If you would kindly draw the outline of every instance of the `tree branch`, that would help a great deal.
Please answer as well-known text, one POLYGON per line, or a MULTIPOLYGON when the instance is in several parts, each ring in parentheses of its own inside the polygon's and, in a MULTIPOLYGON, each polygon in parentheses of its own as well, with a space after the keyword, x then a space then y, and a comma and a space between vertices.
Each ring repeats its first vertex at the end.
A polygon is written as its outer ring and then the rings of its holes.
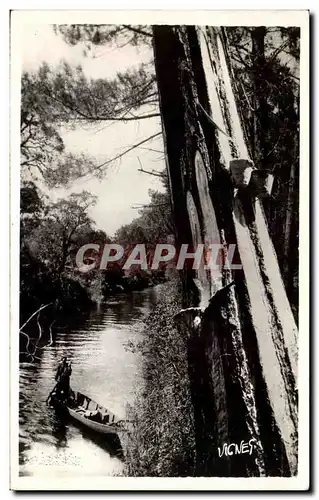
POLYGON ((289 45, 289 39, 288 39, 279 46, 273 53, 269 59, 268 58, 267 64, 270 64, 284 48, 288 45, 289 45))
POLYGON ((129 30, 138 34, 152 38, 153 36, 153 35, 143 30, 136 28, 131 27, 133 26, 127 25, 123 25, 123 27, 129 30))
POLYGON ((135 149, 158 136, 162 135, 162 132, 159 132, 152 135, 138 143, 132 146, 123 152, 97 166, 91 171, 78 176, 78 178, 87 176, 88 175, 94 171, 99 170, 109 164, 116 160, 121 158, 126 154, 135 149))
POLYGON ((52 305, 52 302, 49 303, 45 305, 43 305, 32 314, 28 319, 21 327, 19 330, 21 333, 25 333, 21 331, 30 321, 34 316, 42 310, 49 306, 50 305, 52 305))
POLYGON ((158 153, 165 154, 165 152, 163 151, 151 148, 140 147, 140 149, 147 150, 145 151, 150 151, 158 153))
POLYGON ((141 169, 138 169, 138 171, 151 175, 162 178, 167 176, 164 174, 158 173, 145 170, 143 168, 139 168, 141 169))
POLYGON ((132 206, 131 208, 133 209, 150 208, 157 207, 168 206, 169 204, 169 202, 165 203, 157 204, 137 204, 132 206))
MULTIPOLYGON (((126 118, 122 116, 123 117, 114 117, 96 116, 88 115, 76 107, 75 107, 61 99, 51 93, 50 89, 45 85, 46 94, 52 99, 56 101, 61 105, 74 113, 79 115, 83 119, 90 122, 95 121, 131 121, 156 117, 160 116, 160 113, 152 113, 144 115, 140 115, 126 118)), ((142 105, 147 103, 147 101, 144 102, 140 103, 142 105)))

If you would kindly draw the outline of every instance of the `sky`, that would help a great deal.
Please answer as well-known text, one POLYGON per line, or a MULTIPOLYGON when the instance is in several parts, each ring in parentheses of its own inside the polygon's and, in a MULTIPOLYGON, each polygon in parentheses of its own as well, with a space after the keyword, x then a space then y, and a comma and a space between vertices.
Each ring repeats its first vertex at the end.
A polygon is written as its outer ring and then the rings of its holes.
MULTIPOLYGON (((58 189, 50 190, 51 199, 65 198, 72 192, 87 190, 98 197, 97 205, 90 209, 90 215, 96 223, 96 227, 111 235, 122 225, 130 222, 138 215, 138 211, 131 206, 138 204, 147 204, 149 200, 149 189, 163 190, 159 178, 137 171, 141 166, 147 170, 162 171, 165 167, 163 154, 139 148, 134 150, 108 169, 102 181, 92 176, 83 178, 73 183, 70 189, 58 189)), ((59 35, 55 35, 51 25, 40 24, 36 25, 26 24, 20 36, 21 43, 22 69, 28 71, 37 70, 44 61, 54 68, 63 59, 72 64, 81 65, 86 76, 93 78, 113 78, 117 72, 150 60, 152 56, 151 48, 126 46, 122 48, 106 45, 94 49, 92 55, 84 57, 82 44, 72 47, 68 46, 59 35)), ((160 119, 156 117, 136 122, 110 124, 110 122, 100 123, 94 127, 87 125, 82 126, 73 131, 66 131, 62 134, 67 150, 76 153, 88 153, 101 162, 118 154, 132 145, 161 130, 160 119)), ((162 136, 142 146, 163 151, 162 136)))

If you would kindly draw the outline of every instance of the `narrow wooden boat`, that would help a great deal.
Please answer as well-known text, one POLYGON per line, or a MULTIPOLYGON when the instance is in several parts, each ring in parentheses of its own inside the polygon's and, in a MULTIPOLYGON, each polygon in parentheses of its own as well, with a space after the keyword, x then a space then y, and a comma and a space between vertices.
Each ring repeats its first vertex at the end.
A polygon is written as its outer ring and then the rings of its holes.
POLYGON ((72 395, 65 403, 55 397, 54 393, 51 396, 51 404, 56 407, 65 409, 69 414, 73 418, 88 428, 101 434, 117 434, 120 432, 125 432, 125 420, 119 418, 106 408, 96 402, 89 397, 79 392, 72 391, 72 395))

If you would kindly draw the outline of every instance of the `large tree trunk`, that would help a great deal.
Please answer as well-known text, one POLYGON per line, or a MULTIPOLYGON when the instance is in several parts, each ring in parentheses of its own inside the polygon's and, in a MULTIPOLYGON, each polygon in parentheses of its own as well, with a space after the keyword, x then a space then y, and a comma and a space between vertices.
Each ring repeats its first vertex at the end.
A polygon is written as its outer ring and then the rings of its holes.
POLYGON ((154 26, 155 60, 172 201, 179 244, 187 243, 193 248, 199 243, 236 244, 243 269, 236 272, 225 269, 218 272, 211 272, 202 266, 196 272, 189 267, 182 272, 184 308, 177 317, 178 324, 185 334, 188 350, 189 373, 195 421, 197 456, 197 474, 217 476, 286 475, 295 474, 297 469, 297 411, 296 407, 297 333, 260 203, 243 193, 234 193, 229 174, 229 161, 234 158, 248 158, 248 151, 236 105, 223 34, 220 30, 209 28, 197 31, 194 27, 154 26), (218 450, 225 443, 238 443, 255 439, 254 453, 219 457, 218 450), (213 127, 201 113, 199 103, 213 119, 217 127, 213 127))

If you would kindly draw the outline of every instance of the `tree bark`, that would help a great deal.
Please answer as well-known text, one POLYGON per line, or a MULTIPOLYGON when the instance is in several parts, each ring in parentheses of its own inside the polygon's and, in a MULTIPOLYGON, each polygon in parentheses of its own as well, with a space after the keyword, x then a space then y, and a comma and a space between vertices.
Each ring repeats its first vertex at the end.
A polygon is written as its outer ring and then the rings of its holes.
POLYGON ((196 31, 194 27, 154 26, 154 52, 171 195, 178 243, 193 245, 211 240, 228 245, 232 243, 237 245, 237 255, 244 269, 236 272, 225 269, 215 276, 202 267, 196 272, 189 265, 181 273, 183 284, 183 309, 178 316, 178 324, 187 339, 189 372, 196 430, 197 474, 214 476, 291 475, 296 473, 297 461, 296 429, 297 418, 295 384, 296 370, 296 330, 281 278, 278 265, 268 232, 262 208, 259 202, 240 192, 234 195, 229 173, 229 161, 234 158, 248 158, 249 156, 233 91, 233 84, 227 62, 227 49, 221 30, 209 28, 196 31), (242 440, 255 439, 256 447, 253 454, 219 458, 217 449, 224 443, 238 443, 242 440), (199 113, 199 102, 219 127, 212 127, 199 113))

